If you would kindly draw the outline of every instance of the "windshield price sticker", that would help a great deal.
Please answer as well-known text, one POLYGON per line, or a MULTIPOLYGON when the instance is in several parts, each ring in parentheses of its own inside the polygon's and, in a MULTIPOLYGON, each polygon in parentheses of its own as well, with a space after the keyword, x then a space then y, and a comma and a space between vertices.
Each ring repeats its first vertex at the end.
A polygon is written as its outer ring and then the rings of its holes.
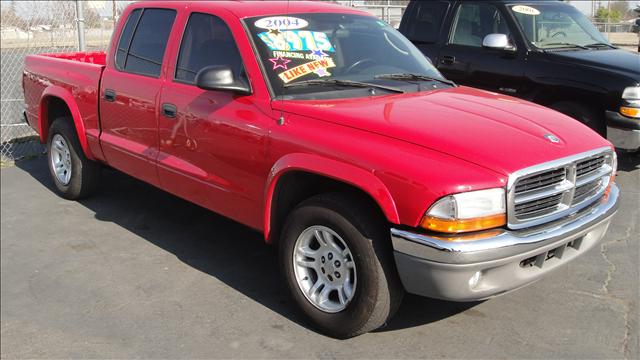
POLYGON ((321 50, 312 50, 308 53, 300 52, 278 51, 273 51, 272 53, 273 57, 278 57, 291 59, 298 60, 317 60, 329 56, 321 50))
POLYGON ((317 60, 306 63, 287 70, 279 74, 278 75, 284 83, 289 83, 289 82, 304 76, 314 73, 320 77, 330 76, 331 75, 327 70, 328 68, 332 68, 336 66, 332 58, 328 57, 324 57, 321 59, 317 60))
POLYGON ((258 36, 272 51, 306 51, 321 50, 323 51, 336 52, 330 41, 326 33, 320 32, 301 30, 280 31, 276 29, 265 32, 259 33, 258 36))
POLYGON ((303 19, 293 17, 279 16, 274 17, 270 17, 264 18, 257 20, 254 24, 256 27, 264 29, 285 29, 289 30, 294 29, 300 29, 308 27, 308 22, 303 19))
POLYGON ((523 5, 517 5, 512 7, 512 10, 515 12, 528 15, 540 15, 540 11, 532 7, 523 5))

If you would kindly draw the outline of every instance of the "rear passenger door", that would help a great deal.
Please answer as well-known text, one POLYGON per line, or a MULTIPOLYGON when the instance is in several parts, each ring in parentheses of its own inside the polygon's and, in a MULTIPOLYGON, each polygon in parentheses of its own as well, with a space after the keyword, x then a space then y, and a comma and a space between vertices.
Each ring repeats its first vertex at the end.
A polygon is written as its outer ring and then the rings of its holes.
POLYGON ((475 1, 467 1, 459 4, 454 11, 454 16, 449 35, 446 45, 441 49, 436 66, 447 78, 462 84, 492 91, 516 95, 521 87, 524 71, 524 46, 517 47, 512 23, 499 8, 489 2, 475 1), (494 33, 499 33, 507 35, 515 50, 498 50, 483 48, 482 44, 485 36, 494 33))
POLYGON ((111 166, 152 184, 158 185, 156 159, 158 150, 157 107, 162 84, 161 75, 163 68, 163 61, 167 45, 176 16, 176 10, 163 8, 136 8, 129 13, 117 44, 114 61, 110 61, 103 74, 101 86, 100 114, 102 131, 101 142, 106 160, 111 166))

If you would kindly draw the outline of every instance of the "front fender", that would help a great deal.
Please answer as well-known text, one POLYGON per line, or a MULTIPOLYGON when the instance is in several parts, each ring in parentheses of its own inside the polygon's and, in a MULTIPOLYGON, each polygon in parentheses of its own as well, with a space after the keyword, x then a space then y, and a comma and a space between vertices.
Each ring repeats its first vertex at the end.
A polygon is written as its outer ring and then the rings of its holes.
POLYGON ((279 179, 289 171, 302 171, 312 173, 343 182, 358 188, 368 194, 378 205, 390 223, 399 224, 399 217, 394 200, 384 183, 371 172, 353 165, 311 154, 296 153, 287 155, 278 160, 271 169, 267 182, 265 193, 264 230, 265 237, 268 242, 270 238, 271 216, 271 210, 274 192, 279 179))
POLYGON ((69 91, 59 86, 51 85, 44 90, 41 97, 38 118, 38 128, 41 142, 45 143, 47 141, 48 133, 48 129, 53 119, 48 119, 48 100, 52 98, 57 98, 63 101, 69 110, 76 130, 79 141, 86 157, 94 161, 94 157, 89 147, 87 140, 84 123, 81 116, 79 109, 75 100, 69 91))

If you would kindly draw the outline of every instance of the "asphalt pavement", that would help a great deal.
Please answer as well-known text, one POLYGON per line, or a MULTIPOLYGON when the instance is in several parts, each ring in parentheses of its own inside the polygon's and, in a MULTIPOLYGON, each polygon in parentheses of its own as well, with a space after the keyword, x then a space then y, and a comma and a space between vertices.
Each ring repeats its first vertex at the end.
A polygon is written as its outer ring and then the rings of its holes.
POLYGON ((349 340, 335 340, 314 332, 292 306, 279 279, 274 250, 263 244, 261 234, 110 169, 106 170, 98 194, 80 202, 65 201, 54 194, 44 158, 26 160, 1 170, 0 350, 2 358, 414 358, 610 358, 639 358, 638 320, 640 240, 640 156, 621 156, 617 181, 622 189, 621 206, 601 246, 541 281, 510 294, 480 303, 449 303, 408 295, 395 318, 384 329, 349 340))

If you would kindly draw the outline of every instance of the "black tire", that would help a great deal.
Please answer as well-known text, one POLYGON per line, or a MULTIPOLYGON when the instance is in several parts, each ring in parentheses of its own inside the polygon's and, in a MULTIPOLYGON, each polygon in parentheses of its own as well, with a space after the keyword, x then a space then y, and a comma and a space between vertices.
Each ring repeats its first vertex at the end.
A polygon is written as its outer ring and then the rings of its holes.
POLYGON ((47 143, 47 160, 51 176, 58 194, 65 199, 76 200, 83 198, 91 194, 98 185, 100 172, 100 164, 91 160, 87 159, 80 145, 75 129, 72 125, 72 120, 66 117, 62 117, 54 120, 50 128, 47 143), (71 168, 69 181, 66 184, 57 178, 53 163, 54 152, 52 152, 53 140, 56 135, 60 135, 67 144, 69 151, 71 168))
POLYGON ((552 105, 551 108, 575 119, 586 125, 601 135, 606 138, 606 125, 604 117, 604 113, 588 105, 576 102, 566 101, 562 101, 552 105))
POLYGON ((397 274, 386 220, 359 198, 346 194, 332 193, 317 196, 303 202, 291 213, 286 222, 279 245, 279 265, 291 296, 298 307, 306 316, 313 326, 326 335, 342 339, 353 337, 377 329, 386 323, 395 313, 401 302, 404 291, 397 274), (311 303, 303 293, 295 277, 293 261, 296 241, 302 232, 312 226, 323 226, 329 228, 339 235, 351 251, 357 271, 357 280, 353 297, 342 311, 331 313, 323 311, 311 303))

